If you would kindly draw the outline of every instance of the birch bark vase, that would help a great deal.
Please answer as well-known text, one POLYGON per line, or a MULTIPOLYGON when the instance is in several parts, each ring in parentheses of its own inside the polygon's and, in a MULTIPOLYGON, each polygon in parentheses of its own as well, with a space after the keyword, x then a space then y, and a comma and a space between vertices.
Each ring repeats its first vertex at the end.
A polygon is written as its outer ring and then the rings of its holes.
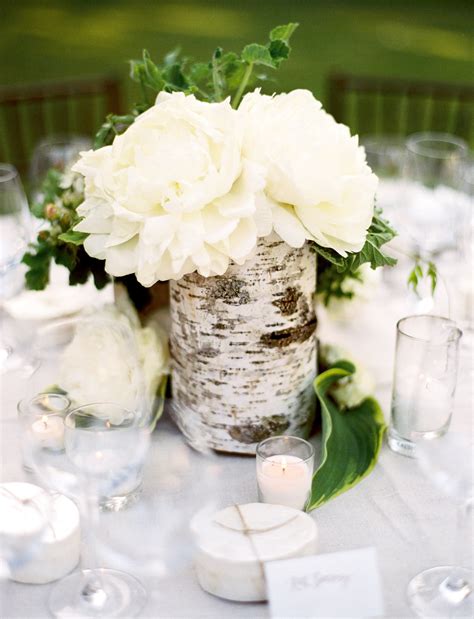
POLYGON ((205 278, 195 273, 170 282, 172 380, 174 416, 180 428, 192 444, 226 452, 253 454, 258 442, 272 435, 286 433, 305 437, 309 432, 316 404, 313 383, 316 373, 316 319, 314 301, 316 282, 316 257, 307 244, 299 249, 292 248, 272 234, 259 240, 255 255, 242 266, 231 265, 224 276, 205 278))

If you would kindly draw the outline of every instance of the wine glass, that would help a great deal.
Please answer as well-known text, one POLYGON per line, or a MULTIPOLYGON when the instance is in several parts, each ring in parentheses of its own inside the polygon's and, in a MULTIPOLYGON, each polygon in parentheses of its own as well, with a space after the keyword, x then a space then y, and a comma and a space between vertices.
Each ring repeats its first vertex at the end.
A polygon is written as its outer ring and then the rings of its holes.
POLYGON ((39 476, 48 487, 73 496, 78 503, 81 513, 82 528, 87 541, 82 562, 88 568, 68 575, 57 583, 50 595, 49 608, 54 617, 132 617, 139 613, 146 601, 146 593, 142 585, 132 576, 123 572, 100 567, 97 558, 97 541, 96 536, 100 496, 114 494, 118 488, 128 484, 133 485, 140 476, 148 448, 150 429, 139 414, 130 411, 112 402, 97 402, 74 409, 66 417, 64 424, 64 450, 55 449, 31 436, 29 444, 31 460, 39 476))
MULTIPOLYGON (((18 172, 12 165, 0 163, 0 236, 1 240, 0 249, 0 303, 12 297, 20 291, 23 285, 23 273, 20 267, 21 261, 30 240, 31 224, 28 205, 18 172)), ((17 353, 14 354, 14 337, 12 337, 13 327, 7 321, 7 315, 3 321, 0 339, 0 370, 4 371, 18 367, 22 361, 17 353)))
POLYGON ((60 172, 65 172, 75 163, 79 156, 80 152, 90 149, 92 145, 89 138, 82 136, 63 137, 59 136, 44 138, 35 148, 32 157, 29 173, 31 187, 33 188, 32 195, 34 202, 38 202, 42 200, 42 193, 41 186, 49 170, 54 169, 60 172))
POLYGON ((473 472, 472 467, 473 445, 472 437, 465 434, 451 432, 435 440, 420 441, 417 446, 417 455, 422 471, 447 497, 456 502, 458 509, 458 515, 452 565, 435 567, 424 571, 414 577, 409 583, 407 592, 410 606, 419 617, 472 617, 474 612, 473 575, 472 570, 461 566, 463 552, 472 535, 469 531, 474 498, 473 472))
MULTIPOLYGON (((194 539, 189 525, 196 514, 211 514, 228 503, 230 490, 226 485, 225 460, 208 448, 198 452, 192 448, 166 419, 160 422, 160 431, 155 438, 157 445, 150 452, 145 469, 143 494, 140 501, 129 508, 118 513, 101 512, 99 526, 103 534, 99 536, 100 551, 109 564, 125 570, 131 570, 145 580, 152 581, 155 588, 157 579, 170 579, 192 562, 194 551, 194 539)), ((234 495, 230 500, 236 500, 234 495)))
POLYGON ((418 254, 426 259, 430 259, 445 252, 456 248, 461 232, 460 225, 467 206, 461 189, 463 168, 468 152, 467 142, 451 134, 426 132, 414 134, 407 139, 407 149, 405 171, 404 175, 407 185, 404 197, 404 206, 406 227, 418 254))

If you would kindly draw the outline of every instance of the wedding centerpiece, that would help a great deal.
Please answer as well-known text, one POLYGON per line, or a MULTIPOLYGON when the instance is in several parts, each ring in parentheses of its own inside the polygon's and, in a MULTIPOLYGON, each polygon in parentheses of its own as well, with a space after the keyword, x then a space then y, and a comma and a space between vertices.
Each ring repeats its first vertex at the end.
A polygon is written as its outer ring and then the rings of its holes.
POLYGON ((238 54, 217 49, 208 63, 194 62, 173 52, 158 66, 145 51, 142 60, 132 62, 132 78, 140 83, 144 99, 126 116, 110 115, 97 134, 94 150, 84 152, 66 179, 53 171, 48 179, 43 202, 34 208, 35 214, 50 222, 24 260, 30 268, 26 281, 32 289, 46 286, 51 259, 69 267, 71 284, 82 283, 91 275, 99 288, 112 278, 123 282, 139 308, 147 304, 149 290, 169 280, 171 324, 170 337, 173 407, 178 424, 191 442, 200 442, 217 450, 253 454, 257 443, 270 435, 285 433, 308 436, 316 409, 317 342, 315 297, 317 290, 325 301, 353 295, 344 283, 357 278, 362 264, 375 268, 395 263, 380 248, 395 235, 374 204, 377 179, 367 164, 364 151, 347 127, 336 122, 308 90, 268 95, 260 89, 267 79, 263 71, 277 69, 290 54, 290 38, 298 24, 290 24, 273 29, 266 45, 249 44, 238 54))

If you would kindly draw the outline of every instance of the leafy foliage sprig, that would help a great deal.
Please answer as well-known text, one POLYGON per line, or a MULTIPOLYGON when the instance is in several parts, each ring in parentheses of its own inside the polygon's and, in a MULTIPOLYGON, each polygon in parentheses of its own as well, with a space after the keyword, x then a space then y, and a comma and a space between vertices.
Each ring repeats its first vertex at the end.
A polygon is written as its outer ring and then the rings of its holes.
POLYGON ((318 260, 318 292, 327 306, 331 298, 352 298, 354 293, 343 288, 342 284, 348 279, 361 280, 359 270, 363 264, 369 263, 372 269, 387 266, 394 266, 397 261, 383 252, 382 247, 396 236, 396 232, 383 217, 380 209, 376 209, 370 226, 368 230, 364 246, 358 254, 348 254, 345 258, 331 249, 321 247, 313 242, 312 246, 314 250, 323 260, 318 260))
MULTIPOLYGON (((136 118, 152 106, 159 92, 182 92, 207 102, 219 102, 230 96, 233 107, 237 108, 245 92, 269 80, 268 70, 278 69, 291 53, 290 40, 297 27, 297 22, 275 27, 264 44, 253 43, 245 46, 240 53, 227 52, 218 46, 208 62, 200 62, 181 55, 179 48, 167 54, 161 64, 156 64, 145 49, 141 59, 130 62, 130 77, 139 84, 141 97, 127 115, 109 114, 95 136, 94 149, 108 145, 134 123, 136 118)), ((64 183, 65 176, 53 169, 46 178, 42 189, 43 199, 32 208, 34 215, 48 222, 23 260, 29 268, 26 277, 27 288, 41 290, 48 284, 52 260, 70 269, 70 285, 85 283, 91 274, 96 286, 101 289, 110 279, 104 268, 104 262, 88 256, 82 245, 86 235, 72 230, 79 220, 76 209, 83 200, 83 193, 64 183)), ((385 255, 380 248, 396 234, 377 211, 369 229, 366 242, 362 251, 344 258, 332 250, 313 244, 314 250, 319 254, 318 267, 318 289, 327 304, 331 297, 352 297, 353 293, 344 291, 342 284, 347 279, 360 279, 358 268, 368 261, 373 268, 395 264, 395 260, 385 255)), ((133 299, 142 304, 149 298, 132 274, 123 279, 133 299)))
POLYGON ((237 108, 244 93, 251 88, 265 83, 269 78, 266 73, 255 73, 258 68, 278 69, 283 61, 289 58, 291 49, 289 41, 297 26, 297 22, 275 27, 269 34, 269 40, 265 45, 253 43, 245 46, 240 53, 226 52, 220 47, 216 48, 209 62, 198 62, 180 54, 179 47, 167 54, 161 64, 155 64, 148 51, 144 50, 141 59, 130 61, 130 77, 140 85, 141 100, 135 104, 131 112, 125 115, 110 114, 97 133, 94 144, 95 148, 111 144, 116 135, 123 133, 135 120, 137 116, 152 106, 159 92, 182 92, 187 95, 192 94, 202 101, 211 102, 219 102, 230 96, 233 108, 237 108))
POLYGON ((42 186, 42 200, 32 206, 32 213, 38 218, 45 220, 47 227, 43 227, 39 232, 35 243, 31 244, 30 251, 24 255, 23 262, 29 267, 26 276, 26 287, 33 290, 43 290, 49 282, 50 267, 53 260, 57 264, 64 266, 69 270, 69 285, 84 284, 92 274, 96 288, 101 289, 111 280, 105 271, 103 262, 90 257, 85 251, 82 245, 83 240, 88 235, 71 230, 80 221, 76 211, 78 206, 83 200, 82 177, 71 175, 65 175, 55 169, 51 169, 48 173, 42 186))
POLYGON ((431 294, 433 295, 436 289, 438 280, 438 272, 435 263, 431 261, 424 262, 421 258, 417 257, 413 268, 409 275, 407 282, 409 287, 419 296, 419 285, 424 279, 429 280, 430 284, 431 294))

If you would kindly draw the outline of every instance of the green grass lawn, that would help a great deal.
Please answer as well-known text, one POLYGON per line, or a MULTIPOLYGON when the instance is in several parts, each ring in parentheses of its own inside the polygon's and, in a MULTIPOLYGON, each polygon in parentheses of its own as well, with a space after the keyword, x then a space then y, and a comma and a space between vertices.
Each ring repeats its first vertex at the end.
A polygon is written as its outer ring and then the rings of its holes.
MULTIPOLYGON (((343 0, 218 0, 183 0, 2 0, 0 11, 0 85, 98 74, 109 72, 119 74, 125 79, 127 74, 126 59, 139 56, 143 46, 157 59, 179 44, 187 55, 206 60, 218 44, 228 49, 239 49, 248 42, 265 40, 270 27, 290 21, 300 21, 300 28, 294 36, 292 58, 278 74, 279 88, 307 87, 324 100, 324 79, 330 70, 336 68, 349 72, 466 82, 472 78, 472 41, 469 37, 472 14, 469 2, 438 0, 363 0, 357 1, 343 0)), ((127 96, 132 97, 131 86, 127 83, 127 96)))

